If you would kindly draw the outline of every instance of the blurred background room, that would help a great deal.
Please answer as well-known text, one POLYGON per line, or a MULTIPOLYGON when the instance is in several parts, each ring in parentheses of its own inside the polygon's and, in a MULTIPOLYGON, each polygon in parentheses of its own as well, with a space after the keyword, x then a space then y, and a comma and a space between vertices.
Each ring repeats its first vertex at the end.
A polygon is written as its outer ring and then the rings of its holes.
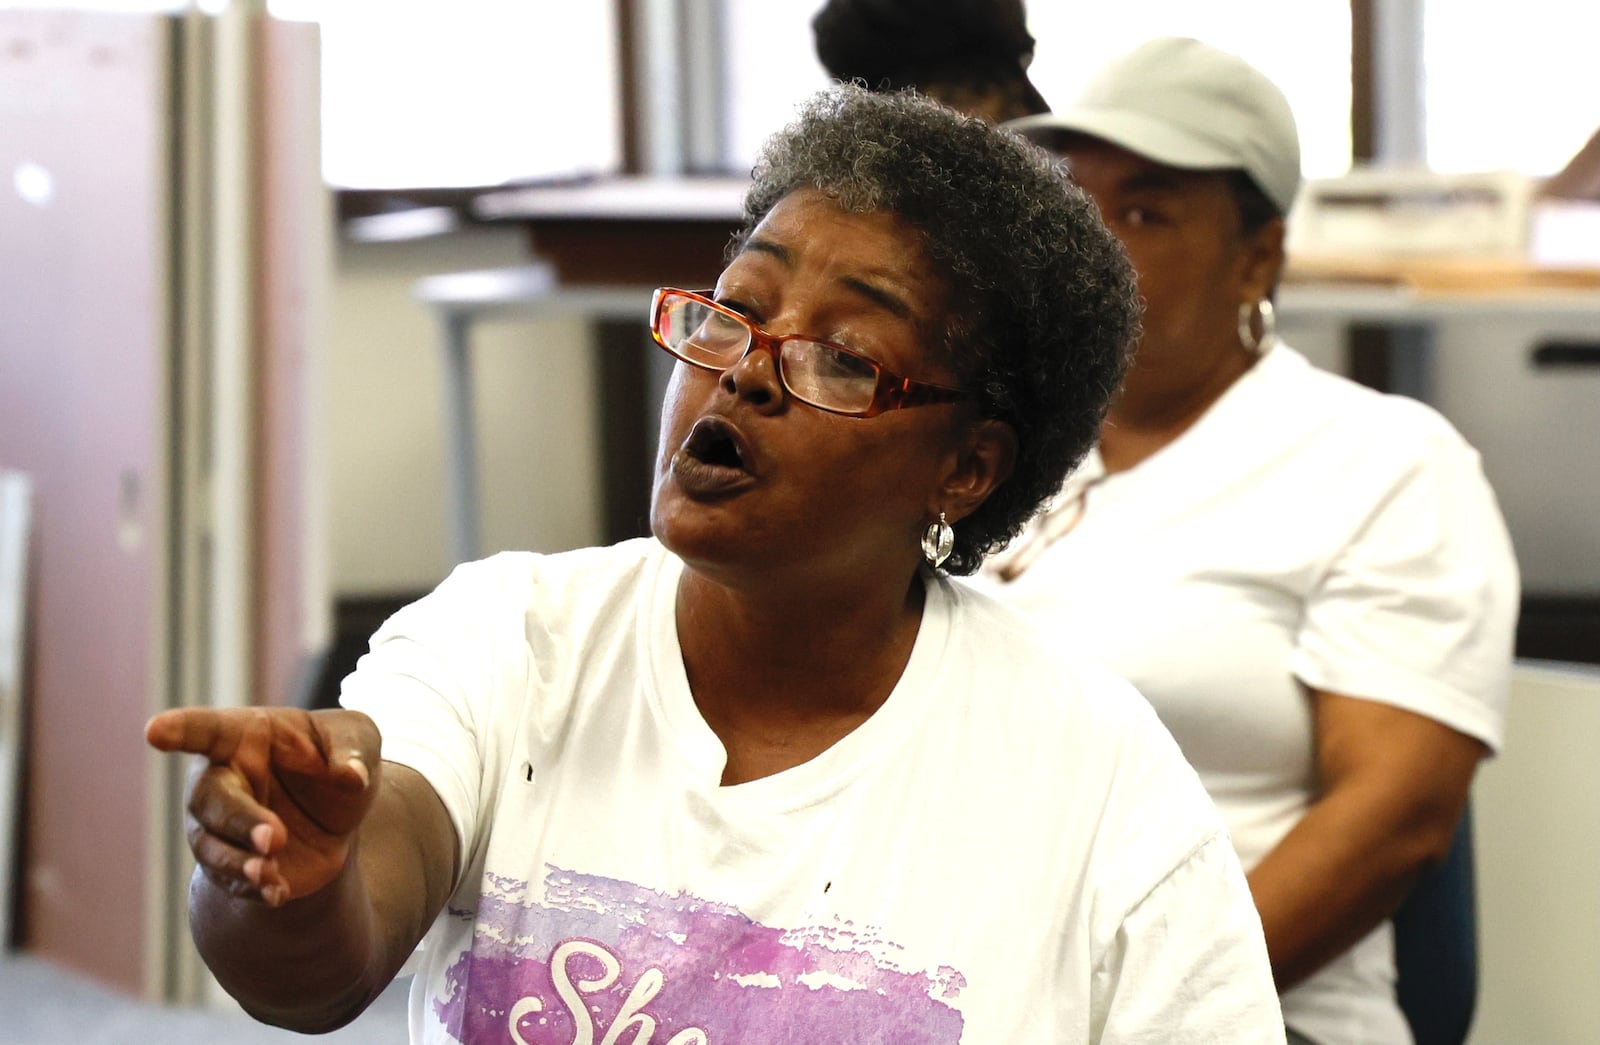
MULTIPOLYGON (((144 746, 142 723, 160 708, 204 703, 328 705, 376 624, 464 561, 505 549, 563 550, 643 533, 659 398, 671 360, 650 348, 645 315, 653 286, 703 287, 714 280, 758 144, 828 78, 814 55, 810 22, 822 0, 223 0, 0 3, 0 946, 0 1041, 289 1040, 248 1026, 193 956, 182 912, 188 868, 177 771, 144 746), (27 1015, 54 1005, 72 1024, 27 1015)), ((1291 219, 1290 270, 1276 305, 1281 330, 1317 364, 1434 405, 1479 449, 1516 544, 1524 591, 1506 754, 1485 765, 1474 788, 1478 988, 1473 1045, 1600 1043, 1600 565, 1600 96, 1593 72, 1600 8, 1557 0, 1214 0, 1130 0, 1102 5, 1033 0, 1027 17, 1038 46, 1028 74, 1046 100, 1068 99, 1104 59, 1156 34, 1191 35, 1242 55, 1285 89, 1299 124, 1307 183, 1291 219)), ((403 1038, 403 1006, 381 1005, 338 1040, 403 1038)))

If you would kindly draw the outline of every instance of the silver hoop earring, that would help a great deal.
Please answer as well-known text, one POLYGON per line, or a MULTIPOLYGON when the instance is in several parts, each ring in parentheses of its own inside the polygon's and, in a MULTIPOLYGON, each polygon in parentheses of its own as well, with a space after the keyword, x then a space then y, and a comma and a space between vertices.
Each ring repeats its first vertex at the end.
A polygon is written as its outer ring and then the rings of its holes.
POLYGON ((930 567, 937 568, 947 560, 953 551, 954 539, 954 530, 946 521, 945 513, 941 512, 937 521, 929 524, 926 528, 921 540, 921 548, 924 559, 930 567))
POLYGON ((1239 307, 1237 325, 1237 330, 1240 343, 1248 351, 1257 355, 1265 353, 1276 341, 1275 311, 1272 302, 1267 298, 1255 303, 1242 303, 1239 307), (1262 334, 1258 337, 1254 334, 1253 321, 1258 311, 1261 318, 1262 334))

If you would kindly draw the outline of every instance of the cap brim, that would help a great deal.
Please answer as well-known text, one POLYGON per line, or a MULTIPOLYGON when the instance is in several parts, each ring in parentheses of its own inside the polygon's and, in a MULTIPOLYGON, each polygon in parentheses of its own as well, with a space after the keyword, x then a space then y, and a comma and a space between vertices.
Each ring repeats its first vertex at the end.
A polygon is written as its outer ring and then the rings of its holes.
POLYGON ((1241 167, 1237 154, 1188 131, 1144 114, 1123 110, 1079 108, 1070 112, 1041 114, 1008 121, 1004 126, 1042 144, 1047 144, 1051 132, 1074 132, 1100 139, 1155 162, 1175 168, 1205 170, 1232 169, 1241 167))

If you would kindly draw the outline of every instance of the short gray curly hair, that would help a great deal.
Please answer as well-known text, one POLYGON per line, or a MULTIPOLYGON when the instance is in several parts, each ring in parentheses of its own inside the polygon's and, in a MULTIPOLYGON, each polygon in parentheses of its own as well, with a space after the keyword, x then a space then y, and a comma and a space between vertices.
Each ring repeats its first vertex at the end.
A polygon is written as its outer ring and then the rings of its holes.
POLYGON ((729 248, 732 256, 780 199, 799 188, 818 188, 849 212, 891 212, 919 230, 929 260, 948 278, 951 293, 942 341, 959 383, 974 393, 983 417, 1003 420, 1016 431, 1018 449, 1013 474, 973 514, 956 525, 955 548, 944 569, 966 575, 1015 536, 1094 444, 1110 397, 1119 387, 1139 325, 1135 278, 1121 246, 1101 222, 1093 204, 1051 156, 1012 133, 966 117, 911 92, 874 93, 848 83, 822 91, 801 105, 797 120, 766 142, 744 202, 744 225, 729 248))

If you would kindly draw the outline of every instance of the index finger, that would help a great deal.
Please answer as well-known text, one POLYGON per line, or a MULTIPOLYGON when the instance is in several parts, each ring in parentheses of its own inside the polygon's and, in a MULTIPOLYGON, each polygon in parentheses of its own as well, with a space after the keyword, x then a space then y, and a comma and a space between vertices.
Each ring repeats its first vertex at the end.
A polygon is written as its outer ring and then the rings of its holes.
POLYGON ((146 741, 163 752, 183 752, 200 756, 214 764, 232 763, 252 777, 270 771, 290 771, 309 775, 329 774, 343 786, 361 790, 367 787, 379 757, 381 739, 370 719, 363 714, 342 709, 308 712, 302 709, 254 707, 214 708, 195 707, 167 710, 146 722, 146 741))
POLYGON ((146 741, 152 746, 164 752, 183 752, 205 756, 214 761, 226 761, 238 748, 250 722, 250 716, 242 713, 240 709, 182 708, 161 712, 148 721, 145 730, 146 741))

